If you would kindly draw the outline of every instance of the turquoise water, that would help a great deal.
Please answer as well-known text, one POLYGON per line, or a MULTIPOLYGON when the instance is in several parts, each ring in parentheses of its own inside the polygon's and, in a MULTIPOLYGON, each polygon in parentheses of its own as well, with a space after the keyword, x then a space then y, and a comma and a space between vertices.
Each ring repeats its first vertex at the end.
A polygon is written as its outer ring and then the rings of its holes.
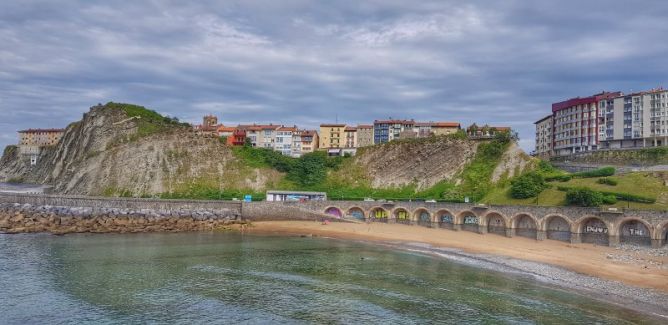
POLYGON ((0 235, 0 324, 119 323, 253 324, 258 323, 338 323, 353 324, 376 323, 409 324, 442 323, 553 323, 593 323, 608 324, 653 322, 640 314, 562 291, 545 287, 526 277, 508 276, 415 253, 393 250, 368 244, 327 239, 269 236, 242 236, 238 234, 184 233, 185 234, 83 235, 53 236, 44 234, 20 235, 0 235))

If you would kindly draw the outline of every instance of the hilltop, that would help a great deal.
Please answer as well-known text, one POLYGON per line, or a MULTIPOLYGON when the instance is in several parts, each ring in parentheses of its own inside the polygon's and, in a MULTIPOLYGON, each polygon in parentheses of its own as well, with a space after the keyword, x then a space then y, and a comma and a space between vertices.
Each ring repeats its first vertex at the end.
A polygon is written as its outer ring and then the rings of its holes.
POLYGON ((462 200, 466 196, 479 201, 498 184, 534 166, 535 161, 522 152, 507 135, 490 141, 473 141, 460 134, 419 139, 408 139, 360 149, 355 157, 327 158, 324 152, 308 154, 299 159, 283 156, 271 150, 241 147, 229 148, 216 137, 197 135, 189 125, 140 106, 113 102, 91 107, 81 120, 69 125, 58 145, 43 150, 35 167, 20 155, 14 146, 7 147, 0 162, 0 180, 53 185, 54 192, 67 194, 121 196, 157 196, 169 198, 232 198, 249 192, 259 198, 268 189, 293 189, 326 191, 332 198, 412 198, 462 200))

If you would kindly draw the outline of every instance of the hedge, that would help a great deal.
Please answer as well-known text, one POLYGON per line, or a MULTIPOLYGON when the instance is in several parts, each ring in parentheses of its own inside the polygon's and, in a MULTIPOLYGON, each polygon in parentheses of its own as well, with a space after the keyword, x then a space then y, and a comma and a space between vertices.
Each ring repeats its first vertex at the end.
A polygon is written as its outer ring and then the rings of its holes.
POLYGON ((615 168, 613 167, 605 167, 594 170, 584 172, 574 173, 572 175, 572 177, 577 178, 587 178, 602 177, 611 176, 615 174, 615 168))
MULTIPOLYGON (((627 193, 614 192, 604 191, 598 191, 600 194, 608 196, 613 196, 619 200, 632 202, 643 203, 649 203, 651 204, 656 202, 656 199, 627 193)), ((567 192, 574 188, 572 187, 559 186, 556 188, 560 191, 564 191, 567 192)))
POLYGON ((618 182, 611 178, 605 177, 597 180, 597 183, 607 185, 614 186, 618 185, 618 182))
POLYGON ((565 174, 564 175, 560 175, 552 176, 545 177, 545 181, 549 182, 556 181, 563 182, 567 182, 571 180, 573 176, 565 174))
POLYGON ((586 207, 596 207, 601 205, 604 201, 604 196, 602 193, 592 190, 588 188, 570 188, 566 194, 566 200, 567 204, 572 205, 586 207))

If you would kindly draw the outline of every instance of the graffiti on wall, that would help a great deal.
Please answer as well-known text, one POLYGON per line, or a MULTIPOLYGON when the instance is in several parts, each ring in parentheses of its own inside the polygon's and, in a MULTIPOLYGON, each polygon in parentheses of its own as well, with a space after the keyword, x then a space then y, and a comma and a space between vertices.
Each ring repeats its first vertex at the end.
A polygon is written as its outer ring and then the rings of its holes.
POLYGON ((445 214, 447 215, 441 215, 441 222, 444 223, 453 223, 453 217, 450 215, 445 214))
POLYGON ((465 216, 464 219, 464 224, 478 224, 478 218, 474 216, 465 216))

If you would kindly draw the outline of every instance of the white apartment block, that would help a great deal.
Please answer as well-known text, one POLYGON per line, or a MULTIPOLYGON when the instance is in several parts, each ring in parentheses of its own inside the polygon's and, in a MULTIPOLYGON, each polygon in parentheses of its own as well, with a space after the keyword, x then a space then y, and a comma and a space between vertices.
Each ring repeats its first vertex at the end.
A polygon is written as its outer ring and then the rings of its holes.
POLYGON ((553 155, 553 126, 554 124, 553 115, 549 115, 534 123, 536 128, 535 154, 540 157, 548 157, 553 155))
POLYGON ((619 149, 664 146, 668 145, 668 90, 655 89, 649 91, 630 94, 618 97, 600 104, 605 106, 605 113, 600 116, 602 126, 600 130, 601 144, 601 149, 619 149))

